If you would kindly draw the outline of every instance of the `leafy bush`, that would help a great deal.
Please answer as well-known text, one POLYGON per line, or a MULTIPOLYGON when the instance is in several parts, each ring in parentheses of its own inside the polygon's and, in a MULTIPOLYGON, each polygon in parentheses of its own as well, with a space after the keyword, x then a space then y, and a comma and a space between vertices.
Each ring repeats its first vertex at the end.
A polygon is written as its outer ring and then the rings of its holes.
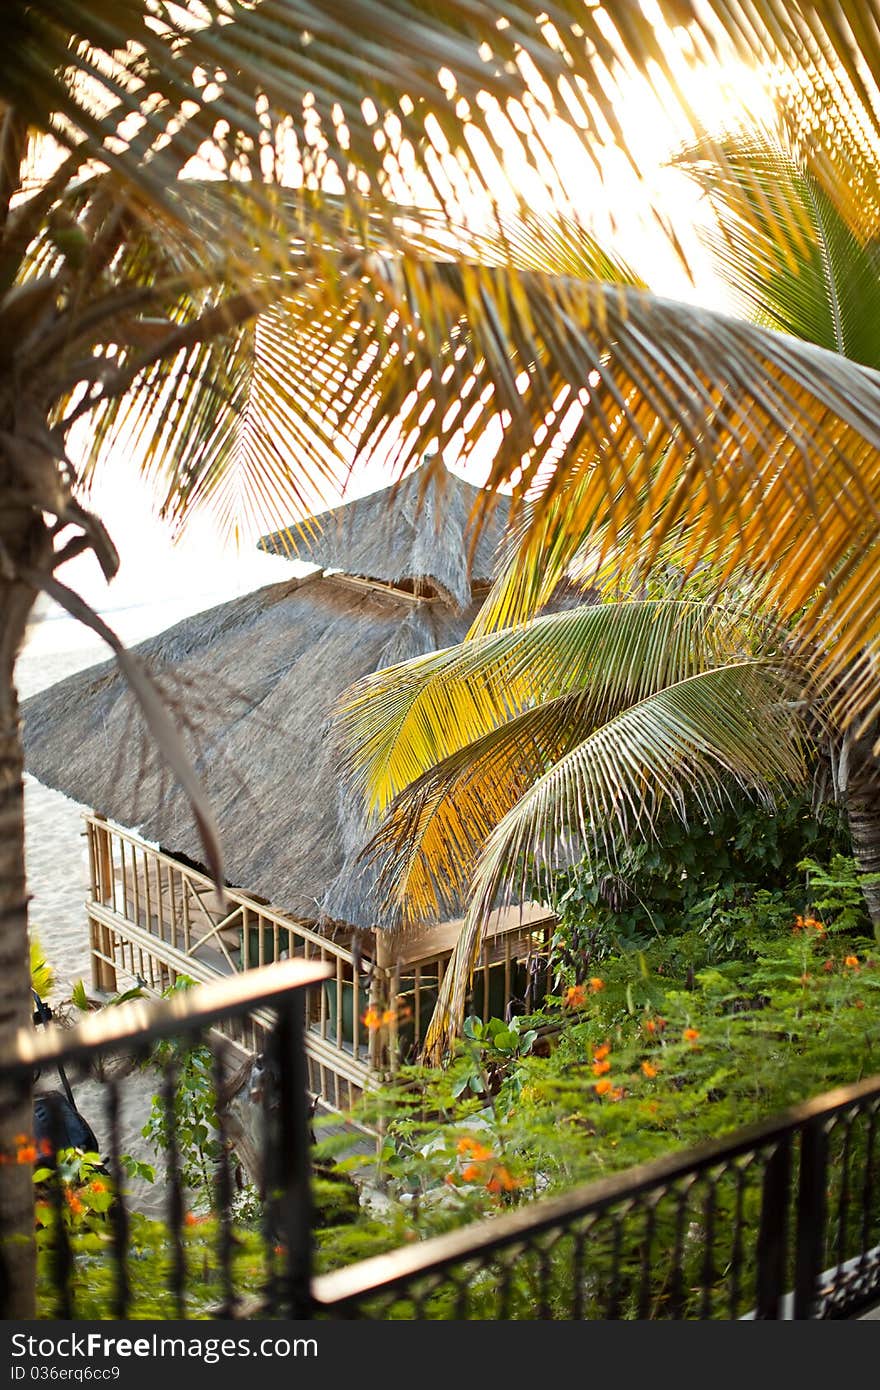
MULTIPOLYGON (((170 1039, 155 1044, 148 1064, 167 1070, 173 1078, 173 1093, 170 1107, 162 1091, 153 1097, 149 1117, 141 1132, 157 1153, 164 1154, 166 1159, 165 1178, 171 1181, 170 1158, 172 1142, 176 1150, 179 1176, 183 1184, 209 1203, 213 1200, 215 1165, 222 1151, 215 1123, 216 1099, 213 1071, 213 1054, 208 1046, 170 1039)), ((189 977, 181 975, 162 997, 168 997, 195 984, 189 977)))
MULTIPOLYGON (((849 847, 846 829, 835 806, 825 806, 816 814, 805 800, 794 798, 771 814, 749 802, 734 804, 710 821, 685 825, 671 816, 658 827, 656 839, 624 846, 614 860, 598 858, 554 875, 550 903, 560 922, 553 945, 559 979, 586 979, 610 953, 645 948, 650 942, 697 934, 703 942, 694 941, 699 959, 720 959, 748 950, 751 939, 760 940, 769 931, 782 930, 793 911, 809 911, 802 866, 805 857, 839 864, 849 847)), ((847 925, 853 929, 867 928, 868 918, 858 893, 847 925)))
MULTIPOLYGON (((471 1021, 447 1069, 409 1068, 369 1102, 372 1121, 382 1123, 386 1137, 374 1179, 412 1240, 508 1207, 721 1136, 806 1098, 880 1070, 880 970, 852 863, 837 853, 827 867, 798 853, 797 835, 780 855, 777 886, 755 874, 756 865, 776 863, 782 835, 771 833, 769 846, 757 847, 752 826, 745 826, 715 847, 718 853, 680 882, 665 854, 654 861, 655 882, 676 886, 664 933, 622 934, 625 944, 615 950, 610 929, 593 959, 559 964, 556 989, 540 1013, 508 1023, 471 1021)), ((615 916, 608 906, 582 894, 577 911, 605 929, 615 916)))

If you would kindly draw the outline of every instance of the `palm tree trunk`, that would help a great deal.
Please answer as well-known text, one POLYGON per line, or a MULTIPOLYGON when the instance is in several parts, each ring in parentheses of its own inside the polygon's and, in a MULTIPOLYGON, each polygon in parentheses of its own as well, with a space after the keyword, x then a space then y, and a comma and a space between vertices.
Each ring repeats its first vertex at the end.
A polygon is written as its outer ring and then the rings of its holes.
MULTIPOLYGON (((32 1012, 27 925, 27 900, 24 859, 23 757, 14 674, 15 661, 35 593, 20 582, 3 578, 0 582, 0 1056, 7 1051, 17 1030, 30 1024, 32 1012)), ((0 1084, 0 1154, 4 1160, 0 1182, 0 1302, 7 1318, 33 1318, 35 1305, 35 1268, 32 1163, 16 1161, 23 1137, 32 1135, 32 1104, 30 1083, 19 1087, 0 1084)))
MULTIPOLYGON (((872 750, 880 729, 874 725, 852 747, 846 787, 846 805, 854 860, 861 875, 880 874, 880 765, 872 750)), ((862 880, 862 891, 876 935, 880 941, 880 879, 873 883, 862 880)))

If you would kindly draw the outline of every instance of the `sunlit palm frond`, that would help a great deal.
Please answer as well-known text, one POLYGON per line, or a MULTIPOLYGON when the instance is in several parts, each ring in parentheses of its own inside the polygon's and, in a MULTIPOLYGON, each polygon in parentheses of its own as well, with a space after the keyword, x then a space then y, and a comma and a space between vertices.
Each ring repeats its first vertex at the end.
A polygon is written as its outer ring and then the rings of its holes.
MULTIPOLYGON (((25 0, 7 0, 0 16, 0 100, 22 112, 27 120, 72 145, 80 142, 156 197, 162 194, 163 154, 153 138, 150 161, 125 160, 131 133, 124 122, 134 114, 158 133, 185 125, 194 156, 208 140, 217 166, 236 177, 339 187, 354 211, 362 198, 397 201, 414 176, 442 207, 451 199, 453 186, 441 164, 446 157, 472 189, 484 189, 516 146, 532 167, 552 166, 555 153, 545 134, 551 111, 575 115, 593 141, 624 138, 610 94, 617 57, 592 8, 583 2, 540 10, 512 3, 454 0, 429 8, 415 0, 355 0, 319 8, 302 0, 119 0, 55 0, 37 7, 25 0)), ((629 21, 628 40, 665 68, 663 48, 650 24, 629 21)))
POLYGON ((841 212, 841 187, 832 197, 820 177, 814 163, 767 134, 748 133, 723 143, 725 162, 702 158, 699 146, 681 156, 677 163, 705 190, 718 217, 719 230, 708 237, 714 260, 734 294, 754 321, 814 343, 874 368, 880 366, 880 259, 877 254, 873 213, 868 204, 862 226, 855 229, 841 212), (803 229, 800 237, 785 229, 800 222, 803 229))
POLYGON ((672 599, 593 604, 542 616, 526 626, 496 633, 383 670, 362 680, 345 695, 337 716, 337 735, 344 752, 343 772, 371 810, 379 812, 432 764, 440 762, 529 707, 577 693, 580 725, 605 721, 614 712, 654 692, 754 646, 761 632, 757 619, 714 605, 672 599))
POLYGON ((139 377, 137 391, 109 401, 90 439, 98 470, 121 438, 143 439, 142 468, 153 483, 163 514, 176 526, 194 505, 209 506, 224 534, 248 540, 282 517, 307 516, 320 509, 328 492, 337 488, 349 465, 331 432, 303 408, 298 391, 299 367, 282 327, 283 307, 277 303, 257 318, 241 324, 236 331, 198 340, 169 359, 161 359, 139 377))
POLYGON ((469 901, 470 885, 482 848, 498 824, 544 773, 581 743, 587 730, 595 726, 590 695, 578 690, 515 713, 505 721, 478 734, 460 748, 437 761, 390 802, 384 819, 364 852, 377 867, 376 904, 382 919, 412 925, 459 916, 462 903, 469 901))
MULTIPOLYGON (((880 593, 875 582, 880 511, 880 374, 831 352, 748 323, 618 286, 568 285, 569 311, 556 320, 564 345, 549 327, 541 349, 564 369, 555 380, 561 402, 551 419, 557 428, 573 399, 582 411, 562 460, 540 481, 535 477, 547 460, 547 442, 526 456, 526 473, 536 486, 519 547, 486 610, 485 622, 509 624, 534 610, 535 594, 549 585, 548 564, 560 574, 592 536, 597 563, 612 557, 620 568, 647 571, 672 538, 685 565, 712 564, 724 579, 744 569, 756 579, 762 601, 796 623, 801 640, 825 646, 829 687, 856 662, 875 662, 880 650, 880 593)), ((876 707, 878 694, 863 688, 836 711, 842 720, 876 707)), ((517 466, 502 446, 493 465, 491 485, 505 486, 517 466)))
MULTIPOLYGON (((341 200, 318 194, 279 195, 277 221, 287 239, 286 267, 251 272, 240 304, 225 326, 219 308, 233 302, 241 272, 234 252, 224 256, 224 228, 231 217, 248 213, 251 203, 234 184, 186 181, 172 195, 204 258, 155 210, 149 218, 133 207, 118 232, 117 267, 128 292, 140 291, 146 301, 138 317, 129 312, 120 338, 118 316, 98 323, 95 304, 90 304, 84 343, 75 310, 54 330, 55 370, 72 384, 93 378, 96 384, 85 399, 78 395, 70 422, 88 409, 100 420, 92 437, 96 450, 121 420, 146 429, 165 393, 202 392, 201 404, 232 402, 245 413, 239 430, 219 419, 208 448, 202 427, 186 432, 170 428, 181 415, 162 410, 165 509, 177 516, 195 499, 211 499, 230 528, 244 519, 229 505, 236 496, 247 502, 253 529, 279 508, 284 519, 307 510, 328 479, 339 486, 354 450, 382 455, 391 440, 400 468, 438 437, 451 439, 461 410, 470 406, 469 442, 476 442, 491 424, 499 394, 517 415, 508 432, 527 447, 543 415, 557 404, 560 373, 552 354, 568 353, 565 330, 546 320, 546 345, 532 333, 530 303, 557 292, 565 298, 565 284, 547 268, 556 259, 574 275, 615 274, 626 284, 639 284, 633 273, 572 221, 531 218, 505 223, 499 240, 448 228, 445 245, 434 217, 403 208, 394 225, 379 217, 363 231, 353 231, 341 200), (187 354, 161 335, 162 316, 187 335, 187 354), (279 426, 278 448, 259 426, 260 416, 279 426), (254 334, 239 332, 240 321, 263 310, 254 334), (113 403, 137 381, 141 388, 123 407, 113 403), (524 396, 517 384, 532 371, 533 383, 524 396), (244 388, 247 381, 263 395, 259 404, 244 388), (261 462, 269 484, 259 497, 261 462), (221 480, 223 458, 232 462, 228 479, 221 480), (517 262, 503 267, 498 260, 514 254, 517 262), (88 356, 94 346, 105 354, 103 359, 88 356)), ((80 195, 78 227, 90 212, 80 195)))
POLYGON ((735 786, 769 800, 782 784, 803 779, 805 740, 794 702, 799 687, 787 672, 772 663, 749 660, 700 673, 656 693, 625 710, 576 744, 530 786, 497 822, 484 841, 470 845, 473 858, 479 852, 468 913, 444 982, 426 1043, 428 1053, 438 1056, 461 1025, 467 988, 486 919, 502 890, 509 895, 529 889, 539 894, 543 876, 599 848, 612 855, 617 844, 638 834, 650 836, 658 815, 667 808, 686 821, 691 814, 711 814, 735 786))

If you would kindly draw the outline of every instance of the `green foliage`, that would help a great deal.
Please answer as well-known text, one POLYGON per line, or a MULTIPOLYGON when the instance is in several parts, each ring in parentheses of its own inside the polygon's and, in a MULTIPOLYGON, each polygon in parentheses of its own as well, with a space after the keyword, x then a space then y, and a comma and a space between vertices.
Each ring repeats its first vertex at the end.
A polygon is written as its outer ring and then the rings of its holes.
POLYGON ((79 979, 73 985, 71 996, 71 1000, 74 1006, 81 1011, 86 1012, 90 1011, 91 1007, 86 992, 83 980, 79 979))
MULTIPOLYGON (((560 988, 529 1018, 470 1020, 447 1068, 410 1067, 366 1099, 358 1117, 383 1127, 383 1144, 373 1163, 362 1154, 330 1164, 351 1138, 331 1135, 318 1146, 316 1260, 318 1270, 333 1269, 722 1135, 836 1086, 880 1071, 880 957, 867 934, 855 868, 844 856, 796 856, 799 813, 773 826, 765 844, 748 818, 694 862, 664 931, 617 949, 609 941, 593 971, 560 969, 560 988), (368 1194, 362 1203, 346 1175, 355 1168, 368 1172, 368 1194)), ((106 1213, 110 1193, 89 1167, 97 1154, 63 1158, 74 1197, 64 1208, 77 1258, 76 1295, 88 1316, 103 1317, 112 1306, 112 1271, 106 1213)), ((132 1284, 136 1316, 172 1317, 169 1297, 172 1245, 165 1224, 132 1215, 132 1284)), ((510 1267, 509 1316, 531 1317, 541 1277, 545 1296, 561 1317, 570 1303, 571 1234, 559 1238, 544 1269, 523 1249, 510 1267)), ((184 1235, 189 1316, 205 1316, 221 1302, 217 1220, 191 1215, 184 1235)), ((497 1290, 488 1271, 460 1287, 431 1292, 429 1305, 402 1299, 383 1310, 383 1317, 497 1316, 497 1290)), ((275 1255, 262 1249, 260 1202, 252 1192, 235 1208, 235 1280, 240 1291, 259 1293, 275 1255)), ((717 1178, 714 1203, 715 1230, 731 1228, 740 1202, 746 1275, 754 1258, 760 1183, 738 1190, 733 1170, 717 1178)), ((600 1224, 591 1233, 583 1295, 588 1316, 600 1316, 613 1265, 610 1237, 600 1224)), ((638 1230, 624 1226, 616 1256, 621 1305, 632 1314, 642 1259, 638 1230)), ((860 1158, 864 1137, 854 1130, 845 1156, 833 1135, 829 1151, 829 1203, 860 1158)), ((685 1301, 702 1280, 705 1243, 695 1208, 683 1257, 685 1301)), ((655 1250, 670 1249, 676 1237, 672 1203, 656 1210, 655 1250)), ((659 1276, 651 1291, 651 1316, 670 1316, 669 1293, 659 1276)), ((718 1267, 711 1296, 717 1316, 726 1316, 724 1270, 718 1267)), ((656 862, 652 883, 674 883, 671 855, 656 862)), ((51 1260, 51 1220, 38 1236, 41 1262, 51 1260)), ((834 843, 834 833, 817 826, 811 844, 834 843)), ((197 1062, 198 1096, 211 1077, 197 1062)), ((743 1312, 752 1294, 744 1277, 743 1312)))
MULTIPOLYGON (((148 1119, 142 1130, 156 1152, 165 1155, 165 1179, 172 1179, 169 1163, 172 1141, 176 1149, 179 1175, 182 1182, 209 1203, 214 1201, 213 1170, 221 1149, 214 1122, 216 1103, 211 1049, 202 1044, 193 1045, 173 1039, 159 1042, 153 1050, 149 1063, 164 1069, 171 1067, 175 1080, 173 1099, 170 1108, 163 1093, 154 1095, 148 1119)), ((188 977, 180 975, 174 985, 164 992, 164 998, 192 986, 194 982, 188 977)))
POLYGON ((852 859, 840 854, 832 856, 830 866, 826 867, 809 857, 800 861, 798 867, 807 873, 812 909, 822 916, 831 915, 838 930, 851 931, 863 929, 866 922, 863 886, 880 881, 880 874, 862 874, 852 859))
POLYGON ((144 1161, 135 1159, 130 1155, 121 1155, 121 1164, 129 1178, 141 1180, 151 1184, 155 1182, 155 1168, 144 1161))
MULTIPOLYGON (((750 939, 781 928, 794 912, 808 907, 801 869, 805 854, 826 859, 848 848, 846 834, 836 808, 829 806, 814 814, 807 801, 793 798, 772 813, 747 801, 732 805, 712 820, 686 826, 670 816, 654 839, 625 845, 616 859, 578 865, 555 876, 549 901, 560 921, 553 947, 560 979, 579 981, 588 977, 610 953, 645 948, 653 940, 675 936, 697 940, 695 958, 718 959, 747 949, 750 939)), ((854 901, 854 915, 846 919, 849 928, 867 926, 867 915, 854 901)))
POLYGON ((475 1096, 489 1096, 493 1090, 493 1080, 500 1066, 518 1056, 527 1056, 537 1036, 537 1031, 527 1026, 523 1018, 513 1017, 509 1022, 493 1017, 485 1023, 473 1014, 464 1021, 464 1037, 474 1045, 465 1050, 473 1063, 454 1083, 453 1094, 458 1097, 469 1091, 475 1096))
POLYGON ((29 950, 31 985, 42 1000, 46 1000, 54 987, 54 976, 51 966, 46 962, 42 948, 38 938, 32 931, 30 935, 30 943, 29 950))
MULTIPOLYGON (((382 1121, 386 1137, 374 1177, 390 1204, 388 1219, 404 1224, 407 1239, 421 1237, 720 1136, 846 1082, 880 1071, 880 970, 848 861, 834 856, 828 869, 811 859, 809 887, 792 873, 793 849, 780 858, 779 887, 750 885, 739 901, 713 860, 674 929, 617 950, 609 942, 590 976, 584 969, 530 1018, 469 1028, 447 1069, 409 1068, 370 1100, 369 1118, 382 1121), (492 1046, 507 1028, 529 1048, 502 1050, 492 1046), (711 898, 709 918, 700 920, 699 905, 711 898)), ((748 825, 718 853, 743 853, 744 872, 775 861, 781 834, 758 846, 748 825)), ((730 1220, 736 1193, 718 1187, 716 1221, 730 1220)), ((529 1273, 518 1265, 514 1292, 527 1309, 529 1273)), ((361 1255, 370 1253, 371 1225, 363 1221, 361 1255)), ((840 1180, 840 1155, 831 1154, 831 1185, 840 1180)), ((590 1254, 599 1270, 603 1257, 598 1233, 590 1254)), ((755 1219, 757 1196, 746 1195, 746 1217, 755 1219)), ((479 1316, 480 1299, 474 1290, 471 1316, 479 1316)))
POLYGON ((144 990, 139 986, 135 986, 114 995, 101 1004, 89 999, 82 978, 74 983, 71 995, 71 1001, 76 1008, 83 1012, 92 1012, 102 1007, 111 1007, 136 999, 144 997, 144 990))

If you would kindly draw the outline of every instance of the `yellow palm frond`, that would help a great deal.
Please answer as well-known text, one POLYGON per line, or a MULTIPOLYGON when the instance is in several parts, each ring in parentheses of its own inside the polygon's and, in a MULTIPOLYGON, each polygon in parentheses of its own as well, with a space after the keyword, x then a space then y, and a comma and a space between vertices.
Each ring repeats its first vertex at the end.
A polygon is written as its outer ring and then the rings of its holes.
POLYGON ((423 772, 534 705, 576 694, 581 720, 595 722, 661 688, 752 647, 763 633, 754 616, 715 604, 671 599, 592 604, 542 616, 526 626, 495 633, 388 668, 357 682, 344 696, 336 717, 337 736, 342 747, 344 775, 372 812, 382 813, 397 794, 414 782, 423 772))
MULTIPOLYGON (((468 984, 479 950, 484 924, 500 893, 540 892, 541 879, 599 847, 612 855, 617 844, 635 835, 650 836, 658 816, 667 808, 684 820, 695 812, 711 816, 734 785, 769 801, 782 784, 804 779, 806 738, 793 701, 801 687, 783 667, 753 659, 695 674, 634 704, 571 746, 539 777, 530 766, 523 769, 529 787, 505 809, 501 799, 494 809, 504 812, 491 828, 485 815, 478 822, 470 853, 476 864, 471 883, 471 900, 426 1040, 426 1053, 438 1060, 461 1025, 468 984)), ((451 776, 443 787, 441 769, 434 769, 437 801, 445 792, 458 820, 462 787, 451 776)), ((474 761, 478 797, 491 802, 493 783, 474 761)), ((462 824, 469 825, 477 796, 472 796, 461 809, 462 824)), ((445 867, 432 842, 432 869, 439 875, 445 867)), ((405 843, 415 844, 410 828, 405 843)), ((464 793, 474 789, 464 780, 464 793)))

